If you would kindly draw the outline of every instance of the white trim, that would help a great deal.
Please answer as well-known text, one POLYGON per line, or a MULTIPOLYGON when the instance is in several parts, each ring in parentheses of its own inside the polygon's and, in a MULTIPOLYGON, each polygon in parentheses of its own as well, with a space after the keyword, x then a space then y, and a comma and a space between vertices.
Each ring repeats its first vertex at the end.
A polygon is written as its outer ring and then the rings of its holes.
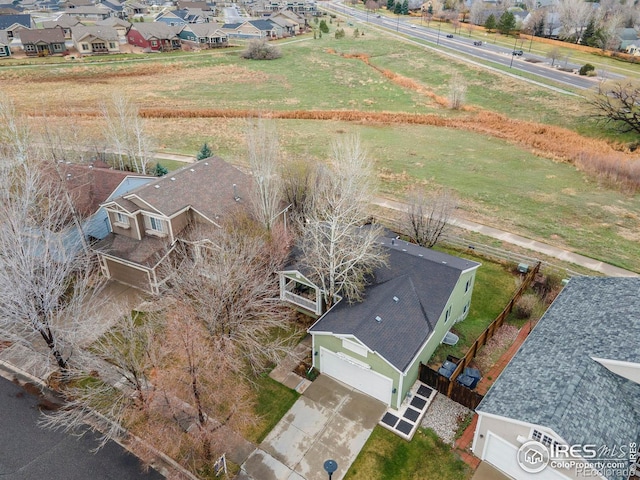
POLYGON ((543 425, 522 421, 499 415, 480 411, 476 410, 476 412, 479 416, 483 415, 487 417, 514 424, 527 427, 527 428, 532 429, 534 428, 553 437, 558 440, 564 443, 567 443, 560 435, 550 428, 543 425))
MULTIPOLYGON (((135 198, 137 199, 142 203, 148 206, 151 210, 155 211, 159 215, 164 216, 164 213, 159 210, 140 197, 139 196, 138 194, 133 193, 131 194, 126 194, 122 198, 126 199, 126 200, 130 201, 138 206, 139 209, 145 211, 135 203, 131 198, 135 198)), ((152 184, 147 184, 143 186, 146 187, 152 184)))
POLYGON ((470 272, 478 269, 478 268, 483 265, 480 262, 479 264, 475 266, 462 271, 460 274, 460 276, 464 275, 470 272))
POLYGON ((342 346, 343 348, 359 355, 366 358, 369 350, 367 347, 346 338, 342 338, 342 346))
POLYGON ((478 419, 476 423, 476 427, 474 432, 474 436, 472 442, 471 450, 475 455, 475 453, 478 437, 481 431, 481 423, 483 415, 484 414, 478 413, 476 413, 478 417, 478 419))
POLYGON ((617 360, 591 356, 590 358, 595 361, 599 363, 605 367, 607 367, 607 364, 618 366, 640 369, 640 363, 627 361, 617 360))
MULTIPOLYGON (((370 364, 355 358, 342 352, 338 352, 332 351, 322 346, 321 349, 332 353, 341 359, 346 361, 366 370, 369 370, 378 373, 373 370, 370 364)), ((390 377, 385 377, 388 378, 390 377)))

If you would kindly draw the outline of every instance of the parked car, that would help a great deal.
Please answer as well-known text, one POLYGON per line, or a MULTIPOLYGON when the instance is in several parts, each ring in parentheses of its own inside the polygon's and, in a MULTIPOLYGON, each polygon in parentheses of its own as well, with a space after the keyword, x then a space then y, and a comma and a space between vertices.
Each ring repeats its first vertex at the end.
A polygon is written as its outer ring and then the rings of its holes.
POLYGON ((449 38, 453 38, 453 34, 447 34, 446 37, 449 38))
POLYGON ((523 55, 523 51, 521 50, 514 50, 512 53, 512 55, 517 56, 521 56, 523 55))
POLYGON ((475 46, 482 46, 482 43, 484 42, 480 41, 474 41, 473 44, 475 46))

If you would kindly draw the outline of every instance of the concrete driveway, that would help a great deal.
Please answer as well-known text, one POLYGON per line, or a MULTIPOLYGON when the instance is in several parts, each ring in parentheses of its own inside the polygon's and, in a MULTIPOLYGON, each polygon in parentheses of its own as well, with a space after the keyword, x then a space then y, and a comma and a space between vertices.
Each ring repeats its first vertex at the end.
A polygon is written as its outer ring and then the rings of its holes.
POLYGON ((353 462, 386 409, 384 404, 328 377, 321 375, 307 389, 256 450, 247 459, 238 478, 245 480, 326 480, 327 475, 323 468, 324 462, 329 459, 336 460, 339 469, 333 474, 333 480, 341 480, 353 462))

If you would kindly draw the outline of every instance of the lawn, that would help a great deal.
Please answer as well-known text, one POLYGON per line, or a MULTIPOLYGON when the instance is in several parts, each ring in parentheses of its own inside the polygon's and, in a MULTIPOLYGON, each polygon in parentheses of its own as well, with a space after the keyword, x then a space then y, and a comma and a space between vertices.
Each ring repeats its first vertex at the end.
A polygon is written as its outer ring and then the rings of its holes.
POLYGON ((455 455, 450 446, 441 441, 433 431, 428 429, 419 429, 410 443, 377 425, 345 477, 346 480, 462 480, 469 479, 472 473, 469 467, 455 455))
POLYGON ((470 310, 466 319, 453 327, 453 331, 459 335, 460 341, 454 346, 440 345, 436 350, 429 363, 440 365, 448 355, 462 357, 474 342, 486 328, 503 310, 517 288, 516 277, 509 271, 509 267, 495 262, 461 253, 456 251, 437 247, 437 249, 449 254, 470 259, 482 263, 481 267, 477 270, 470 310))
POLYGON ((259 423, 254 426, 246 436, 247 439, 257 444, 261 442, 292 406, 300 395, 294 390, 290 389, 269 377, 266 374, 256 381, 256 386, 254 390, 256 395, 255 408, 255 412, 260 418, 259 423))

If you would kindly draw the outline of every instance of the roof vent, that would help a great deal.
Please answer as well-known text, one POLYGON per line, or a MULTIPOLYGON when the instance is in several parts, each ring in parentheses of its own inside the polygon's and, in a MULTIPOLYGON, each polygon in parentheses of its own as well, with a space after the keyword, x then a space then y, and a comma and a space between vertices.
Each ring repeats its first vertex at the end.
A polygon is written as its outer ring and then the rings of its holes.
POLYGON ((442 261, 443 264, 447 264, 447 262, 446 261, 442 261))
POLYGON ((160 185, 155 185, 155 188, 158 189, 160 188, 160 185))
POLYGON ((203 164, 207 166, 210 164, 207 162, 206 162, 203 164))
POLYGON ((395 245, 395 239, 391 239, 391 245, 395 245))
POLYGON ((383 319, 379 316, 376 316, 375 318, 376 322, 380 323, 382 320, 383 319))
POLYGON ((195 171, 192 167, 190 170, 191 172, 195 172, 195 171))
POLYGON ((408 252, 406 251, 408 250, 403 248, 402 251, 404 252, 408 252))
POLYGON ((397 303, 398 301, 399 303, 399 298, 396 296, 394 296, 393 299, 393 301, 397 303))
POLYGON ((171 177, 170 179, 171 181, 175 181, 176 180, 175 177, 171 177))

